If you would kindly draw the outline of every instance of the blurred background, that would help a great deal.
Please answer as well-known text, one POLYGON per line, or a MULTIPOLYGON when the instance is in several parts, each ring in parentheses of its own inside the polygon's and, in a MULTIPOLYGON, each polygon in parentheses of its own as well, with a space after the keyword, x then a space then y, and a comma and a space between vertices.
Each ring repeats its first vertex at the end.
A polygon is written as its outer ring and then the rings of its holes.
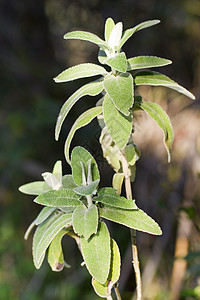
MULTIPOLYGON (((31 250, 32 236, 25 242, 23 238, 26 229, 42 208, 32 202, 33 197, 21 194, 18 190, 18 186, 31 181, 40 180, 42 172, 51 170, 56 160, 62 159, 65 174, 71 171, 64 159, 63 148, 66 135, 74 121, 81 112, 94 105, 99 98, 85 97, 73 109, 64 124, 59 141, 55 143, 54 136, 55 122, 61 106, 68 97, 88 79, 81 80, 65 84, 55 84, 52 78, 65 69, 75 64, 87 62, 97 63, 98 47, 87 42, 62 40, 63 34, 72 30, 84 30, 92 32, 103 38, 104 21, 111 16, 116 22, 122 21, 125 29, 132 27, 141 22, 152 19, 160 19, 161 23, 154 27, 136 33, 127 43, 124 48, 128 58, 139 55, 154 55, 172 59, 173 65, 158 69, 194 93, 197 99, 195 102, 173 91, 162 88, 140 87, 139 92, 145 100, 154 101, 162 106, 170 115, 175 132, 175 139, 171 164, 167 164, 167 157, 162 141, 162 134, 157 126, 144 114, 137 114, 135 122, 135 140, 143 154, 137 165, 137 174, 133 189, 138 206, 157 220, 163 230, 163 236, 157 237, 138 232, 138 245, 144 288, 144 300, 181 300, 200 299, 200 200, 200 75, 200 0, 194 0, 83 0, 45 0, 25 1, 1 0, 0 13, 0 76, 1 80, 0 91, 0 228, 0 300, 48 300, 52 299, 61 300, 93 300, 98 299, 91 286, 91 279, 84 267, 80 266, 82 259, 73 241, 68 238, 62 239, 66 261, 73 267, 58 273, 53 273, 45 262, 39 271, 33 267, 31 250)), ((131 254, 129 230, 118 225, 108 224, 112 235, 119 244, 122 257, 122 270, 119 286, 123 300, 134 299, 135 282, 131 262, 131 254)), ((104 185, 111 186, 112 171, 103 158, 98 144, 99 130, 97 122, 95 121, 76 134, 72 144, 84 146, 97 158, 104 185)))

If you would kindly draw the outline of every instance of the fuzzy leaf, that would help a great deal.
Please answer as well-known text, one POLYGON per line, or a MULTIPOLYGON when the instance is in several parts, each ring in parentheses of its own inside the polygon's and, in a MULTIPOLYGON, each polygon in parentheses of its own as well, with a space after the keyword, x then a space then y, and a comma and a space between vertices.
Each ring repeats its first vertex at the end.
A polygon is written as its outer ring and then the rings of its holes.
POLYGON ((73 191, 79 195, 85 196, 89 195, 96 194, 98 183, 99 185, 99 179, 95 180, 97 181, 92 181, 89 185, 79 186, 74 188, 73 191))
POLYGON ((62 184, 61 180, 58 180, 58 178, 56 176, 49 172, 46 172, 42 174, 43 177, 45 181, 50 188, 54 190, 60 190, 58 189, 62 188, 62 184))
POLYGON ((74 148, 71 155, 71 159, 72 175, 76 184, 79 186, 83 185, 82 184, 82 171, 81 162, 83 163, 85 171, 86 177, 88 177, 88 163, 91 159, 92 177, 92 181, 95 181, 100 179, 100 176, 97 164, 93 156, 85 149, 82 147, 78 146, 74 148))
POLYGON ((62 184, 64 188, 69 188, 74 189, 72 188, 77 187, 76 183, 75 183, 72 175, 67 175, 63 176, 62 180, 62 184))
POLYGON ((103 86, 102 82, 93 82, 83 86, 79 89, 71 96, 69 97, 62 107, 60 111, 59 115, 57 119, 55 131, 55 139, 58 140, 61 128, 64 121, 70 110, 77 101, 82 97, 87 95, 91 96, 95 96, 102 92, 103 88, 103 86))
POLYGON ((64 267, 65 264, 64 259, 61 242, 64 235, 66 235, 68 231, 67 229, 63 229, 58 232, 58 233, 54 238, 50 244, 48 251, 48 255, 47 256, 48 262, 52 269, 52 271, 56 271, 57 272, 61 271, 64 267))
POLYGON ((51 188, 45 183, 47 182, 41 181, 35 181, 37 182, 33 182, 25 184, 19 187, 19 191, 25 194, 32 195, 39 195, 47 192, 51 190, 51 188))
POLYGON ((129 29, 124 32, 121 40, 119 44, 118 49, 122 49, 121 48, 128 39, 135 33, 140 30, 150 27, 159 23, 160 23, 160 20, 148 20, 150 21, 146 21, 139 24, 134 27, 129 29))
POLYGON ((121 192, 122 186, 124 179, 124 174, 122 173, 115 173, 112 180, 112 185, 115 190, 117 190, 117 191, 120 196, 121 192))
POLYGON ((57 178, 60 183, 62 182, 62 160, 61 162, 60 160, 56 162, 53 168, 53 170, 52 174, 57 178))
POLYGON ((125 149, 125 155, 129 165, 133 166, 135 164, 136 160, 136 153, 134 145, 130 144, 126 146, 125 149))
POLYGON ((55 208, 48 207, 44 207, 41 211, 37 217, 35 221, 35 224, 38 225, 45 221, 55 210, 55 208))
POLYGON ((154 67, 158 67, 168 65, 172 63, 172 61, 167 59, 162 58, 154 56, 137 56, 139 57, 134 57, 127 60, 128 64, 127 71, 133 70, 147 68, 154 67))
POLYGON ((93 200, 111 206, 127 209, 137 209, 137 207, 134 201, 133 200, 129 200, 123 197, 119 196, 119 195, 115 189, 111 188, 101 188, 98 192, 98 196, 94 197, 93 200))
POLYGON ((102 208, 100 208, 99 213, 100 211, 100 216, 104 218, 115 222, 136 230, 145 232, 156 235, 160 235, 163 233, 162 232, 158 224, 149 216, 146 213, 139 209, 135 210, 127 210, 113 207, 106 205, 102 208))
POLYGON ((103 40, 94 34, 89 32, 81 31, 73 31, 64 35, 64 39, 77 39, 86 41, 91 42, 99 46, 100 48, 109 50, 110 48, 108 44, 103 40))
POLYGON ((69 150, 72 139, 76 131, 80 128, 85 126, 89 123, 96 117, 100 114, 102 113, 102 107, 100 106, 96 107, 94 107, 81 114, 75 122, 72 127, 69 133, 65 143, 65 156, 68 163, 70 164, 69 155, 69 150))
POLYGON ((131 115, 127 117, 125 116, 117 110, 110 97, 106 93, 103 104, 103 108, 104 120, 108 130, 113 140, 120 149, 122 149, 125 147, 129 140, 132 128, 132 115, 131 115))
POLYGON ((101 64, 105 64, 105 63, 108 58, 105 52, 105 50, 104 52, 101 48, 98 53, 98 59, 101 64))
POLYGON ((107 73, 107 71, 101 66, 95 64, 89 63, 83 63, 69 68, 64 71, 54 78, 55 83, 66 82, 77 79, 88 77, 99 75, 101 75, 105 76, 107 73))
POLYGON ((113 287, 114 284, 118 281, 120 274, 120 272, 121 262, 119 249, 116 242, 112 239, 111 240, 111 262, 109 275, 107 281, 103 284, 99 283, 96 279, 93 278, 92 280, 92 284, 95 291, 100 297, 107 298, 110 294, 111 296, 111 291, 113 287))
POLYGON ((108 42, 110 35, 115 25, 115 24, 112 18, 108 18, 106 21, 105 26, 105 32, 104 34, 106 42, 108 42))
POLYGON ((171 89, 175 90, 194 100, 195 98, 195 96, 190 92, 186 89, 165 75, 162 74, 157 72, 149 71, 140 71, 142 72, 138 72, 134 75, 135 79, 135 85, 137 86, 142 85, 161 86, 167 87, 171 89))
POLYGON ((35 202, 39 204, 51 207, 73 207, 77 206, 81 204, 81 201, 77 200, 82 196, 76 194, 72 189, 67 188, 56 191, 51 191, 41 195, 34 199, 34 203, 35 202))
POLYGON ((97 233, 98 223, 98 210, 96 205, 92 204, 89 208, 87 208, 84 206, 78 206, 75 210, 73 214, 73 228, 75 232, 76 233, 80 236, 83 236, 87 241, 91 236, 92 235, 97 233))
POLYGON ((109 232, 105 223, 101 222, 98 229, 97 234, 93 235, 89 240, 86 240, 83 236, 81 239, 81 248, 82 254, 88 270, 92 277, 94 278, 101 283, 105 283, 108 277, 110 268, 111 254, 110 237, 109 232))
POLYGON ((111 32, 109 37, 108 44, 112 49, 116 49, 114 48, 117 47, 120 41, 122 34, 123 25, 122 22, 118 22, 113 28, 111 32))
POLYGON ((45 231, 38 241, 35 251, 35 257, 36 265, 38 265, 43 257, 44 257, 46 250, 54 238, 59 232, 61 230, 65 227, 67 227, 71 226, 72 220, 72 213, 67 214, 61 215, 54 221, 50 225, 45 231))
POLYGON ((127 68, 127 61, 126 56, 124 52, 122 52, 113 57, 109 58, 107 58, 104 62, 104 64, 106 64, 112 68, 113 68, 118 71, 121 72, 126 72, 127 68))
POLYGON ((109 96, 112 100, 117 109, 122 113, 127 116, 131 114, 130 113, 129 109, 132 107, 133 103, 133 79, 130 73, 122 73, 120 74, 115 76, 111 74, 108 74, 104 79, 104 87, 109 96))

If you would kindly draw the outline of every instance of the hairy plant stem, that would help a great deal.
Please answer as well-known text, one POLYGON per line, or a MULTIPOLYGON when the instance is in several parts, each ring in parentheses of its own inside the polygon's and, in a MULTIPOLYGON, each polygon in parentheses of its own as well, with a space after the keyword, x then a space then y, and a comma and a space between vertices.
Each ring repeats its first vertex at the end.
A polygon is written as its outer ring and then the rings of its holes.
MULTIPOLYGON (((142 291, 141 276, 140 271, 138 254, 136 236, 136 231, 135 229, 131 229, 131 235, 132 253, 133 261, 132 261, 135 274, 136 282, 137 300, 142 300, 142 291)), ((125 185, 126 195, 127 199, 132 199, 132 191, 130 177, 130 171, 128 167, 128 163, 125 156, 125 154, 122 150, 122 166, 125 179, 125 185)))
POLYGON ((107 300, 113 300, 112 296, 111 295, 107 297, 107 300))

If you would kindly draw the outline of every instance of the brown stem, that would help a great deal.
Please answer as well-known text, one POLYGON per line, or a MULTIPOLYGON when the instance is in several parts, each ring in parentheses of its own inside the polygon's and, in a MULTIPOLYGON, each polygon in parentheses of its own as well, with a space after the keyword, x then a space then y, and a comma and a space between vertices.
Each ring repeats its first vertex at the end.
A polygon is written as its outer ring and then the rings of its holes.
MULTIPOLYGON (((136 235, 136 231, 135 229, 131 229, 131 238, 132 250, 133 264, 136 280, 137 300, 142 300, 142 293, 141 276, 140 271, 138 254, 137 247, 136 235)), ((123 171, 125 178, 125 185, 126 195, 127 199, 132 199, 132 191, 130 177, 130 171, 128 167, 128 163, 125 156, 124 152, 122 152, 122 165, 123 171)))
POLYGON ((117 299, 118 300, 122 300, 121 296, 119 292, 118 286, 115 286, 114 288, 117 299))

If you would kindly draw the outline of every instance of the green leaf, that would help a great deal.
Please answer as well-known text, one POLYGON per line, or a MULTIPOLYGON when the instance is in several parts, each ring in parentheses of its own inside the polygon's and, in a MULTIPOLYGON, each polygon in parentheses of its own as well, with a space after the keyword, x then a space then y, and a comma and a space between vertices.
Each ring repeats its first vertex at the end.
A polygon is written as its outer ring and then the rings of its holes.
POLYGON ((127 210, 113 207, 106 205, 104 207, 99 209, 100 215, 100 216, 104 218, 115 222, 136 230, 145 232, 156 235, 160 235, 163 233, 162 232, 158 224, 149 216, 146 213, 139 209, 135 210, 127 210))
POLYGON ((190 92, 186 89, 168 77, 160 73, 151 71, 140 71, 142 72, 138 72, 134 75, 135 79, 135 85, 137 86, 142 85, 161 86, 167 87, 169 88, 177 91, 194 100, 195 98, 195 96, 190 92))
POLYGON ((139 24, 134 27, 129 29, 124 32, 121 40, 118 47, 118 50, 121 49, 121 48, 128 39, 135 33, 140 30, 150 27, 159 23, 160 23, 160 20, 148 20, 150 21, 146 21, 139 24))
POLYGON ((100 179, 100 176, 97 164, 93 156, 85 149, 83 147, 77 146, 72 150, 71 159, 72 175, 76 184, 79 186, 82 185, 82 172, 81 161, 83 164, 85 169, 86 177, 88 177, 88 163, 91 159, 92 176, 92 180, 95 181, 100 179))
POLYGON ((120 275, 120 270, 121 262, 119 249, 116 242, 112 239, 111 240, 111 262, 109 275, 107 281, 103 284, 99 283, 97 280, 93 278, 92 280, 92 284, 95 291, 100 297, 107 298, 110 294, 111 296, 111 291, 115 283, 117 283, 118 280, 120 275))
POLYGON ((110 34, 108 41, 108 45, 113 49, 118 46, 121 39, 123 26, 122 22, 118 22, 113 28, 110 34))
POLYGON ((164 135, 164 144, 166 148, 168 155, 168 162, 170 162, 170 151, 172 147, 174 136, 173 128, 170 120, 168 116, 164 110, 157 104, 150 102, 144 102, 140 104, 140 107, 149 114, 152 119, 157 123, 162 130, 164 135))
POLYGON ((133 200, 129 200, 123 197, 119 196, 119 195, 115 189, 111 188, 101 188, 98 192, 98 196, 94 197, 93 200, 111 206, 127 209, 137 209, 137 207, 134 201, 133 200))
POLYGON ((62 180, 62 160, 61 162, 60 160, 56 162, 53 168, 53 172, 52 173, 57 179, 61 184, 62 180))
POLYGON ((62 180, 62 184, 64 188, 70 188, 72 189, 77 186, 76 183, 75 183, 72 175, 66 175, 64 176, 63 176, 62 180))
POLYGON ((51 173, 50 172, 46 172, 42 174, 43 177, 45 181, 50 188, 54 190, 60 190, 58 189, 62 188, 62 184, 61 180, 59 181, 57 177, 51 173))
POLYGON ((48 262, 52 269, 52 271, 56 271, 57 272, 61 271, 64 267, 65 264, 64 259, 61 242, 64 235, 66 235, 68 231, 67 229, 63 229, 58 232, 58 233, 54 238, 50 244, 48 251, 48 255, 47 256, 48 262))
POLYGON ((81 114, 75 122, 72 127, 69 133, 65 143, 65 156, 68 163, 70 164, 69 154, 69 150, 72 139, 75 133, 78 129, 87 125, 88 124, 96 117, 100 114, 102 113, 102 107, 100 106, 96 107, 94 107, 81 114))
POLYGON ((124 52, 122 52, 118 54, 113 57, 109 58, 107 58, 104 62, 104 64, 106 64, 112 68, 113 68, 118 71, 121 72, 126 72, 127 68, 127 61, 126 56, 124 52))
POLYGON ((51 188, 45 183, 47 182, 41 181, 35 181, 37 182, 33 182, 25 184, 19 187, 19 191, 25 194, 32 195, 39 195, 47 192, 51 190, 51 188))
POLYGON ((94 34, 89 32, 81 31, 73 31, 64 35, 64 39, 77 39, 86 41, 91 42, 98 45, 99 47, 103 49, 108 50, 110 49, 109 45, 103 40, 94 34))
POLYGON ((67 227, 71 226, 72 222, 72 213, 70 213, 68 214, 60 215, 57 219, 53 221, 53 222, 45 231, 36 245, 35 256, 36 265, 40 264, 42 258, 44 257, 46 250, 54 238, 59 232, 61 230, 65 227, 67 227))
POLYGON ((139 69, 154 67, 158 67, 168 65, 172 63, 172 61, 167 59, 162 58, 154 56, 137 56, 139 57, 134 57, 127 60, 128 64, 127 70, 129 71, 139 69))
POLYGON ((77 206, 81 204, 81 201, 77 200, 82 196, 77 195, 72 189, 67 188, 56 191, 51 191, 41 195, 34 199, 34 203, 35 201, 36 203, 50 207, 73 207, 77 206))
POLYGON ((130 73, 122 73, 118 75, 108 74, 104 79, 104 87, 109 96, 112 100, 114 104, 120 112, 127 116, 131 114, 130 113, 129 109, 132 107, 133 103, 133 79, 130 73))
POLYGON ((57 119, 55 131, 55 139, 58 140, 61 128, 64 121, 70 110, 77 101, 82 97, 87 95, 91 96, 95 96, 102 92, 103 88, 103 86, 102 82, 93 82, 83 86, 79 89, 71 96, 68 99, 64 104, 61 109, 59 115, 57 119))
POLYGON ((125 149, 125 155, 129 165, 133 166, 135 164, 137 156, 136 157, 136 153, 134 145, 130 144, 126 146, 125 149))
POLYGON ((35 224, 38 225, 45 221, 55 210, 55 208, 48 207, 44 207, 41 211, 37 217, 35 221, 35 224))
POLYGON ((83 186, 85 185, 79 186, 74 188, 73 191, 79 195, 85 196, 89 195, 96 194, 97 190, 97 186, 98 186, 100 180, 98 179, 94 181, 93 181, 88 185, 83 186))
POLYGON ((98 53, 98 59, 101 64, 105 64, 105 62, 108 58, 105 52, 105 50, 104 52, 101 48, 98 53))
POLYGON ((132 115, 131 115, 127 117, 125 116, 117 110, 110 97, 106 93, 103 104, 103 108, 104 120, 108 130, 113 140, 120 149, 124 148, 128 142, 132 129, 132 115))
POLYGON ((101 283, 105 283, 107 279, 109 274, 111 257, 111 252, 110 239, 109 232, 105 223, 101 222, 98 229, 97 234, 91 236, 90 240, 86 240, 83 236, 81 239, 81 248, 82 254, 88 270, 92 277, 94 278, 101 283))
POLYGON ((97 233, 98 223, 98 210, 96 205, 92 204, 89 208, 87 208, 84 206, 78 206, 75 210, 73 214, 73 228, 75 232, 76 233, 80 236, 83 236, 87 241, 91 236, 92 235, 97 233))
POLYGON ((115 24, 112 18, 108 18, 106 21, 105 26, 105 32, 104 34, 106 42, 108 42, 110 35, 115 25, 115 24))
POLYGON ((115 190, 117 190, 117 191, 120 196, 121 192, 122 186, 124 179, 124 174, 122 173, 115 173, 112 180, 112 185, 115 190))
POLYGON ((82 78, 99 75, 101 75, 105 76, 107 73, 107 71, 101 66, 95 64, 89 63, 83 63, 69 68, 64 71, 54 78, 55 83, 66 82, 77 79, 82 78))

